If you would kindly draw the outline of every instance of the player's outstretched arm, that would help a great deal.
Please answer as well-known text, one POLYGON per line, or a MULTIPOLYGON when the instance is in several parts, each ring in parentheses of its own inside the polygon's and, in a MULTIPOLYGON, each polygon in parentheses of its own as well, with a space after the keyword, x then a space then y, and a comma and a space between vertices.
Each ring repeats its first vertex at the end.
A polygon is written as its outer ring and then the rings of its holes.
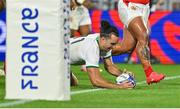
POLYGON ((106 70, 108 72, 113 75, 117 77, 118 76, 124 72, 121 70, 113 63, 111 58, 105 58, 104 61, 104 67, 106 70))
POLYGON ((99 68, 87 68, 88 74, 91 82, 93 86, 98 87, 104 88, 117 89, 130 89, 134 87, 130 82, 126 82, 121 84, 118 84, 112 83, 104 79, 101 75, 99 71, 99 68))
POLYGON ((133 77, 134 77, 134 73, 125 69, 122 70, 118 68, 118 66, 113 63, 111 58, 107 58, 105 59, 104 60, 104 66, 107 72, 108 72, 113 75, 117 77, 118 76, 122 74, 123 73, 127 73, 131 75, 133 77))

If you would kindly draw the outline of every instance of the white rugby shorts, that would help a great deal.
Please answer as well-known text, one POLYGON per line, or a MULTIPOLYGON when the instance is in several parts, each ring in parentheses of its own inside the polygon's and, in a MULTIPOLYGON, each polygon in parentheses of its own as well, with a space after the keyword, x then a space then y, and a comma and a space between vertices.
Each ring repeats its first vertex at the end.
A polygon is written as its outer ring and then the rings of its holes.
POLYGON ((145 4, 141 4, 129 2, 127 6, 126 3, 123 2, 123 0, 119 0, 118 5, 118 10, 119 16, 121 20, 126 27, 128 27, 129 23, 135 18, 139 16, 141 16, 146 27, 147 28, 149 13, 150 15, 150 9, 149 4, 143 5, 145 4))

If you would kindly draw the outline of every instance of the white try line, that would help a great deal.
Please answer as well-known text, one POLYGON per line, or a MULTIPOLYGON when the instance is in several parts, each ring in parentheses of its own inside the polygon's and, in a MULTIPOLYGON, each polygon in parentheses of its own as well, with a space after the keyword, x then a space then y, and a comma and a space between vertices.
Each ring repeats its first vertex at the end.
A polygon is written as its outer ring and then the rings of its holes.
MULTIPOLYGON (((36 100, 20 100, 18 101, 14 101, 2 103, 0 103, 0 107, 6 107, 18 105, 28 103, 36 100)), ((73 95, 85 93, 99 91, 103 90, 107 90, 108 89, 99 88, 97 89, 90 89, 78 91, 75 91, 71 92, 71 95, 73 95)), ((171 80, 180 78, 180 75, 177 76, 167 77, 163 80, 171 80)), ((140 81, 142 82, 137 82, 137 85, 145 84, 147 82, 145 81, 140 81)))

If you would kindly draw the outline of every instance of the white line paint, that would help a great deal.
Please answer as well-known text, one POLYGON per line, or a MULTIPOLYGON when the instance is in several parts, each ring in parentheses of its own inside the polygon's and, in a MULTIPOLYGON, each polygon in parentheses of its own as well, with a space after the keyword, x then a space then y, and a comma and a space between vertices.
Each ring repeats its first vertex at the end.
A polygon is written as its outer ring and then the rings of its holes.
POLYGON ((84 93, 93 92, 102 90, 106 90, 108 89, 99 88, 97 89, 90 89, 78 91, 75 91, 71 92, 71 95, 74 95, 84 93))
MULTIPOLYGON (((14 101, 10 102, 0 103, 0 107, 6 107, 18 105, 28 103, 34 101, 32 100, 21 100, 17 101, 14 101)), ((99 91, 104 90, 108 90, 106 89, 99 88, 97 89, 90 89, 78 91, 75 91, 71 92, 71 95, 73 95, 85 93, 99 91)), ((177 76, 167 77, 163 80, 171 80, 180 78, 180 75, 177 76)), ((142 82, 137 82, 137 85, 145 84, 147 82, 145 81, 140 81, 142 82)))
POLYGON ((0 107, 6 107, 13 106, 21 104, 26 104, 24 103, 32 102, 32 100, 21 100, 17 101, 12 101, 10 102, 0 103, 0 107))

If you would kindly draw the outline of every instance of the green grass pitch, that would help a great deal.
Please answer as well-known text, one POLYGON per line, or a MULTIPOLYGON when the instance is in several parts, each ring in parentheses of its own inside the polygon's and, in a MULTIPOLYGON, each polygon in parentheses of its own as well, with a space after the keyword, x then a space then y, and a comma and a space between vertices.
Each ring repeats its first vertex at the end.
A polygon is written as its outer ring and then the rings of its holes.
MULTIPOLYGON (((24 101, 12 100, 4 100, 5 92, 5 79, 4 77, 0 77, 0 107, 2 107, 11 108, 9 107, 18 108, 67 108, 65 107, 72 108, 180 108, 180 65, 153 65, 153 68, 158 72, 162 72, 167 75, 166 79, 157 84, 153 84, 149 86, 144 83, 145 79, 145 76, 142 68, 141 65, 137 65, 133 64, 134 65, 124 64, 116 64, 121 68, 125 68, 134 72, 136 77, 137 83, 138 83, 135 89, 130 90, 120 89, 94 90, 97 89, 93 87, 89 81, 87 73, 83 72, 80 71, 80 67, 78 66, 72 66, 72 70, 78 78, 80 83, 79 86, 71 88, 72 92, 71 99, 70 101, 30 101, 24 103, 24 101)), ((110 75, 103 69, 102 76, 112 82, 116 81, 114 77, 110 75)), ((0 63, 0 66, 2 66, 2 63, 0 63)), ((100 68, 103 68, 102 64, 100 68)))

